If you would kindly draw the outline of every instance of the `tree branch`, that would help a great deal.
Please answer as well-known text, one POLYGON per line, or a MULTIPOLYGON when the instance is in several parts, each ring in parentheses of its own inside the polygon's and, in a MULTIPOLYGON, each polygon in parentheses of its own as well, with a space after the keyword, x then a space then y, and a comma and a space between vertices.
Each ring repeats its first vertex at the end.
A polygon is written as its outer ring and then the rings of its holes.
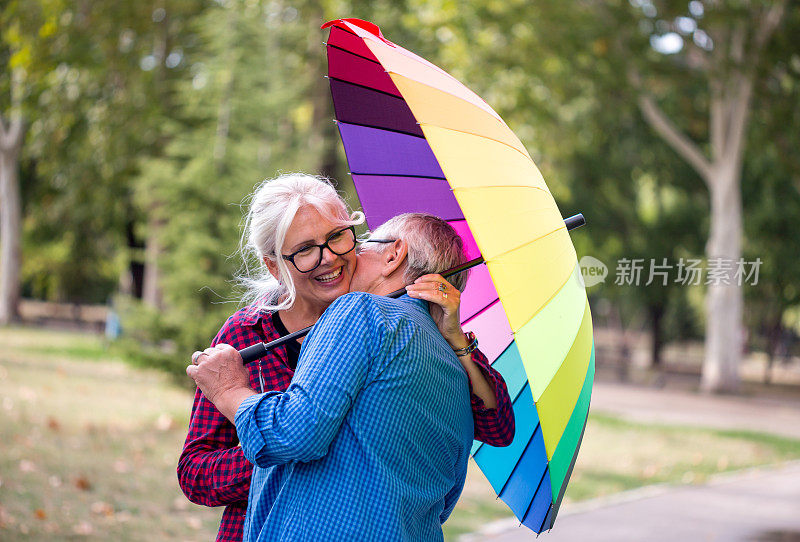
MULTIPOLYGON (((744 138, 751 101, 754 79, 757 73, 756 68, 760 62, 761 53, 780 23, 785 9, 785 0, 773 4, 760 21, 754 37, 754 42, 749 55, 748 66, 738 66, 737 72, 728 88, 730 95, 726 97, 727 107, 728 128, 725 135, 725 147, 724 151, 725 159, 738 163, 741 159, 744 143, 744 138)), ((734 57, 734 61, 739 61, 743 59, 743 52, 738 57, 734 57)), ((736 33, 744 35, 743 29, 739 28, 736 33)))
POLYGON ((7 126, 0 116, 0 151, 7 152, 18 150, 21 146, 22 142, 23 130, 24 124, 20 116, 15 116, 10 120, 7 126))
POLYGON ((725 101, 721 81, 712 75, 709 82, 710 98, 710 132, 711 152, 712 160, 716 161, 722 157, 724 153, 725 143, 725 135, 727 131, 727 125, 725 101))
POLYGON ((754 38, 754 50, 759 53, 766 44, 780 23, 782 19, 786 4, 786 0, 781 0, 770 7, 766 14, 760 22, 754 38))
POLYGON ((711 183, 711 164, 701 151, 697 145, 693 142, 675 126, 655 103, 652 97, 646 94, 639 97, 638 103, 644 117, 648 123, 675 151, 693 167, 706 183, 711 183))
POLYGON ((729 128, 726 139, 725 148, 725 159, 733 162, 737 164, 741 161, 742 152, 744 144, 744 135, 750 108, 753 85, 752 77, 742 74, 737 78, 735 95, 730 104, 731 110, 729 121, 729 128))

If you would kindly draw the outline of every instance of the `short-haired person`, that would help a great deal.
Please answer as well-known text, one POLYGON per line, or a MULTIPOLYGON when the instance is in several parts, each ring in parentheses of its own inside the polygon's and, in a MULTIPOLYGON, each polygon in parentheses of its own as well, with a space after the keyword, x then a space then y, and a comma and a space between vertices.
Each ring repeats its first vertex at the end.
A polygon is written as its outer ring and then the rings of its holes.
MULTIPOLYGON (((238 349, 260 342, 267 342, 313 324, 333 301, 350 290, 351 281, 358 262, 352 226, 363 221, 361 213, 352 213, 327 180, 303 174, 288 174, 262 183, 252 196, 242 246, 255 256, 260 265, 258 277, 244 279, 249 291, 245 299, 251 304, 231 315, 211 344, 227 343, 238 349)), ((198 389, 195 395, 187 436, 178 466, 179 485, 192 502, 209 506, 225 506, 217 538, 218 542, 242 540, 242 530, 253 466, 244 456, 234 427, 198 389)), ((503 378, 490 367, 480 350, 458 357, 470 377, 472 412, 476 439, 498 446, 508 445, 514 437, 514 422, 510 399, 503 378)), ((441 331, 454 350, 467 345, 458 317, 459 294, 439 275, 426 275, 409 289, 409 295, 432 301, 431 308, 441 331), (447 297, 438 288, 448 288, 447 297)), ((262 358, 248 365, 250 387, 257 391, 285 390, 290 384, 299 355, 300 341, 292 341, 286 345, 272 350, 262 358)), ((367 248, 379 248, 380 244, 370 243, 367 248)))
MULTIPOLYGON (((244 454, 255 466, 243 540, 443 540, 441 526, 450 514, 463 487, 473 434, 467 373, 431 318, 426 301, 405 296, 397 299, 382 297, 427 273, 440 272, 465 262, 461 239, 448 223, 432 215, 411 214, 398 216, 372 234, 382 242, 365 244, 351 287, 360 291, 340 297, 325 311, 304 343, 294 378, 287 390, 258 394, 250 388, 248 374, 236 350, 224 344, 195 354, 187 371, 210 401, 228 418, 235 421, 244 454), (279 486, 276 499, 270 487, 279 486)), ((463 288, 463 276, 452 281, 463 288)))

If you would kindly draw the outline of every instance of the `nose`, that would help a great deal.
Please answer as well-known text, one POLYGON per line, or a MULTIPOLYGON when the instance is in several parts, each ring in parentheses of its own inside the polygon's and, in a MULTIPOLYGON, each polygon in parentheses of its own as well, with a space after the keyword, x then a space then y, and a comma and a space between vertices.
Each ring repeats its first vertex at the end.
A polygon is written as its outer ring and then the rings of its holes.
POLYGON ((327 246, 322 249, 322 257, 320 265, 324 265, 325 264, 330 263, 336 260, 338 256, 330 250, 327 246))

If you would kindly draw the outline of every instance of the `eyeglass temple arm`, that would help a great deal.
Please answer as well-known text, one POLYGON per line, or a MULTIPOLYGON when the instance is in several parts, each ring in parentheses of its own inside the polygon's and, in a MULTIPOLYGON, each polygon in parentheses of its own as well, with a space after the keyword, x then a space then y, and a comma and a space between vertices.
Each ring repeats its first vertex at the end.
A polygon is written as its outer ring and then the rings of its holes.
MULTIPOLYGON (((244 365, 249 363, 265 355, 271 349, 287 342, 304 336, 309 333, 313 326, 309 326, 289 334, 267 343, 258 343, 240 350, 239 353, 242 357, 244 365)), ((478 257, 463 264, 445 271, 442 276, 446 278, 481 264, 485 262, 482 257, 478 257)), ((568 231, 575 229, 586 224, 586 220, 582 214, 577 214, 568 218, 564 221, 568 231)), ((387 295, 386 297, 393 298, 397 298, 406 293, 405 288, 401 288, 387 295)))

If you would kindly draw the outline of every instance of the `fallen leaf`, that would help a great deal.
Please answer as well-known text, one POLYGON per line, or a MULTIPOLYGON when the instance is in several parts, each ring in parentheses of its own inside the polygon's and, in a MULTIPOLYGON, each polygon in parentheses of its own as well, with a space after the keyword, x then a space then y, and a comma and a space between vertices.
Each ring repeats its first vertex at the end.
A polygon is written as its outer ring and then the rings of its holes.
POLYGON ((59 422, 58 421, 58 420, 53 417, 48 417, 47 421, 47 425, 49 429, 55 432, 56 432, 60 431, 61 427, 59 422))
POLYGON ((85 476, 82 475, 75 479, 74 483, 75 487, 83 491, 87 491, 91 489, 91 484, 85 476))
POLYGON ((47 515, 43 509, 36 509, 34 512, 34 516, 39 520, 43 520, 46 519, 47 515))
POLYGON ((36 471, 36 466, 32 461, 22 459, 19 464, 19 469, 23 472, 32 472, 36 471))
POLYGON ((111 516, 114 514, 114 510, 112 506, 105 502, 101 501, 97 501, 92 504, 90 508, 92 513, 98 515, 111 516))

